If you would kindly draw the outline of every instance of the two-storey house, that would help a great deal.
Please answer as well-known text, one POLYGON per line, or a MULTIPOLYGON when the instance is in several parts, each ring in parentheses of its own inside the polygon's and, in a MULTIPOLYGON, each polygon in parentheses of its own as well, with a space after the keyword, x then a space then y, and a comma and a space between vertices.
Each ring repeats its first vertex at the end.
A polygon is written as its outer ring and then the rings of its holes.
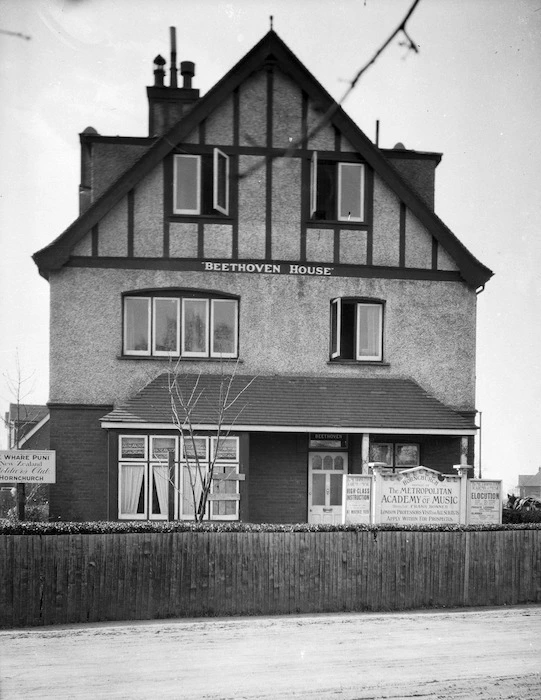
POLYGON ((335 522, 340 518, 342 474, 368 472, 371 461, 397 469, 421 464, 445 472, 474 457, 476 295, 492 275, 434 213, 434 177, 441 154, 376 147, 272 30, 203 97, 192 85, 194 64, 182 61, 177 84, 176 54, 168 70, 161 55, 154 60, 154 85, 148 88, 149 137, 103 137, 90 127, 81 134, 80 216, 59 238, 33 256, 41 274, 49 280, 51 293, 50 402, 50 441, 57 454, 57 482, 51 489, 51 516, 64 519, 174 519, 194 516, 188 486, 189 450, 196 450, 203 464, 213 456, 221 378, 234 372, 235 408, 224 416, 223 427, 231 432, 221 446, 216 468, 240 475, 219 488, 207 511, 210 519, 279 522, 335 522), (174 427, 169 386, 171 362, 179 365, 189 390, 196 383, 202 398, 191 416, 198 441, 187 449, 174 427))

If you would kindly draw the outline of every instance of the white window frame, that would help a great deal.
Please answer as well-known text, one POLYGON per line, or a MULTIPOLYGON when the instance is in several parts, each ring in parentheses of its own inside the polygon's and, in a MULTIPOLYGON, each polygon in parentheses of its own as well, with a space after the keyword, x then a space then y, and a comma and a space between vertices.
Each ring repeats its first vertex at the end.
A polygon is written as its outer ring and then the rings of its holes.
POLYGON ((184 297, 182 300, 182 334, 181 357, 199 357, 204 358, 209 357, 209 329, 210 315, 209 308, 210 306, 208 298, 200 298, 184 297), (185 349, 186 334, 185 330, 186 316, 186 302, 204 302, 205 306, 206 333, 205 336, 205 347, 204 351, 189 351, 185 349))
POLYGON ((382 361, 383 333, 383 305, 379 303, 363 302, 356 302, 356 332, 355 345, 356 359, 359 361, 382 361), (378 324, 376 336, 377 338, 377 353, 373 355, 363 355, 360 353, 361 341, 360 335, 361 329, 360 318, 361 308, 374 308, 378 309, 378 324))
POLYGON ((214 147, 213 154, 213 208, 225 215, 229 215, 229 184, 230 162, 229 156, 219 149, 214 147), (226 166, 225 177, 225 205, 223 208, 219 203, 219 162, 220 158, 225 159, 226 166))
POLYGON ((342 304, 341 298, 331 299, 331 358, 333 359, 341 356, 341 326, 342 304), (332 307, 334 306, 336 310, 335 312, 336 324, 335 328, 333 328, 333 314, 332 307), (333 330, 335 334, 336 344, 335 348, 332 347, 333 330))
POLYGON ((180 298, 176 297, 165 297, 152 297, 152 356, 160 356, 171 357, 179 355, 180 347, 180 298), (176 336, 175 341, 176 345, 174 350, 170 351, 156 350, 156 321, 157 317, 156 308, 156 303, 159 301, 172 301, 176 302, 176 336))
POLYGON ((150 297, 125 295, 123 298, 123 329, 124 333, 123 344, 123 354, 131 356, 150 356, 152 352, 152 348, 153 344, 151 328, 152 306, 152 298, 150 297), (131 299, 144 300, 147 302, 147 326, 148 346, 148 350, 127 350, 127 336, 128 330, 127 317, 126 302, 131 299))
POLYGON ((237 299, 231 299, 226 298, 222 299, 211 299, 210 310, 210 324, 209 328, 210 340, 210 356, 214 358, 218 357, 227 358, 236 358, 238 355, 238 307, 239 307, 237 299), (225 302, 234 304, 235 309, 234 324, 234 342, 233 351, 228 353, 217 352, 214 348, 214 335, 215 305, 225 302))
POLYGON ((148 457, 148 437, 145 435, 119 435, 118 442, 118 456, 119 462, 131 462, 136 461, 138 462, 147 461, 148 457), (122 450, 122 445, 125 440, 133 440, 135 439, 143 441, 144 449, 144 457, 134 457, 124 456, 122 450))
POLYGON ((147 467, 146 462, 142 461, 119 462, 118 467, 118 514, 119 520, 147 520, 148 504, 148 488, 147 467), (133 468, 135 467, 141 467, 143 471, 144 506, 143 513, 124 513, 122 510, 122 473, 124 468, 133 468))
POLYGON ((318 155, 317 151, 313 151, 311 159, 310 174, 310 218, 314 215, 317 209, 317 193, 318 155))
POLYGON ((360 163, 343 162, 339 162, 337 176, 338 180, 337 195, 337 220, 343 221, 364 222, 364 201, 365 179, 365 171, 364 164, 360 163), (360 215, 358 217, 349 215, 341 215, 342 185, 342 173, 345 168, 356 168, 360 170, 359 208, 360 215))
POLYGON ((173 191, 173 214, 198 215, 201 213, 201 156, 193 154, 177 154, 174 156, 173 191), (178 208, 176 198, 177 198, 178 170, 177 165, 180 161, 180 159, 195 159, 197 163, 196 172, 196 208, 186 209, 178 208))

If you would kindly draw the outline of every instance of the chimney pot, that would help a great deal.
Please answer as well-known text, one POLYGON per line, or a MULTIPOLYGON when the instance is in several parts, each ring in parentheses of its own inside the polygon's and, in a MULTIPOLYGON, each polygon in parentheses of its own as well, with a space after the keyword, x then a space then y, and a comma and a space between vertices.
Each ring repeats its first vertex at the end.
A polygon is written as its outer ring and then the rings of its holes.
POLYGON ((154 67, 155 65, 154 74, 154 87, 163 87, 165 75, 164 66, 166 62, 164 58, 159 54, 154 60, 154 67))
POLYGON ((190 61, 183 61, 180 65, 180 71, 183 78, 183 87, 190 89, 192 88, 192 79, 195 74, 195 64, 190 61))

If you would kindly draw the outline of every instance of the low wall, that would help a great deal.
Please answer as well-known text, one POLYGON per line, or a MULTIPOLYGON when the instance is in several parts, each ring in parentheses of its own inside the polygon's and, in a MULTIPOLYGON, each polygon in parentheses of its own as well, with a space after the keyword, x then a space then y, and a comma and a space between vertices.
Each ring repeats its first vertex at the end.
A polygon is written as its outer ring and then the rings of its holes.
POLYGON ((428 532, 408 531, 229 533, 195 532, 117 534, 28 535, 0 535, 0 626, 5 627, 214 615, 254 615, 351 611, 378 611, 438 607, 498 605, 541 602, 541 530, 428 532))

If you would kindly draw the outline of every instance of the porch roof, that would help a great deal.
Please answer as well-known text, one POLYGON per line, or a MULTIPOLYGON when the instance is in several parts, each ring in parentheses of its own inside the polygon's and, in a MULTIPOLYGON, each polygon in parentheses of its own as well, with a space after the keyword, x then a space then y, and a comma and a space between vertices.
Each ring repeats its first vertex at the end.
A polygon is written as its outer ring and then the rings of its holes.
MULTIPOLYGON (((228 399, 229 405, 224 412, 222 424, 236 430, 259 431, 315 432, 319 431, 469 435, 475 432, 473 417, 464 415, 438 401, 414 382, 408 379, 283 376, 259 376, 207 374, 178 374, 179 386, 186 401, 192 394, 198 399, 192 405, 191 420, 194 427, 211 429, 219 423, 220 396, 231 382, 228 399)), ((172 374, 167 372, 158 376, 127 402, 120 405, 101 419, 103 428, 171 428, 174 422, 169 384, 172 374)), ((179 408, 179 416, 184 417, 183 411, 179 408)))

